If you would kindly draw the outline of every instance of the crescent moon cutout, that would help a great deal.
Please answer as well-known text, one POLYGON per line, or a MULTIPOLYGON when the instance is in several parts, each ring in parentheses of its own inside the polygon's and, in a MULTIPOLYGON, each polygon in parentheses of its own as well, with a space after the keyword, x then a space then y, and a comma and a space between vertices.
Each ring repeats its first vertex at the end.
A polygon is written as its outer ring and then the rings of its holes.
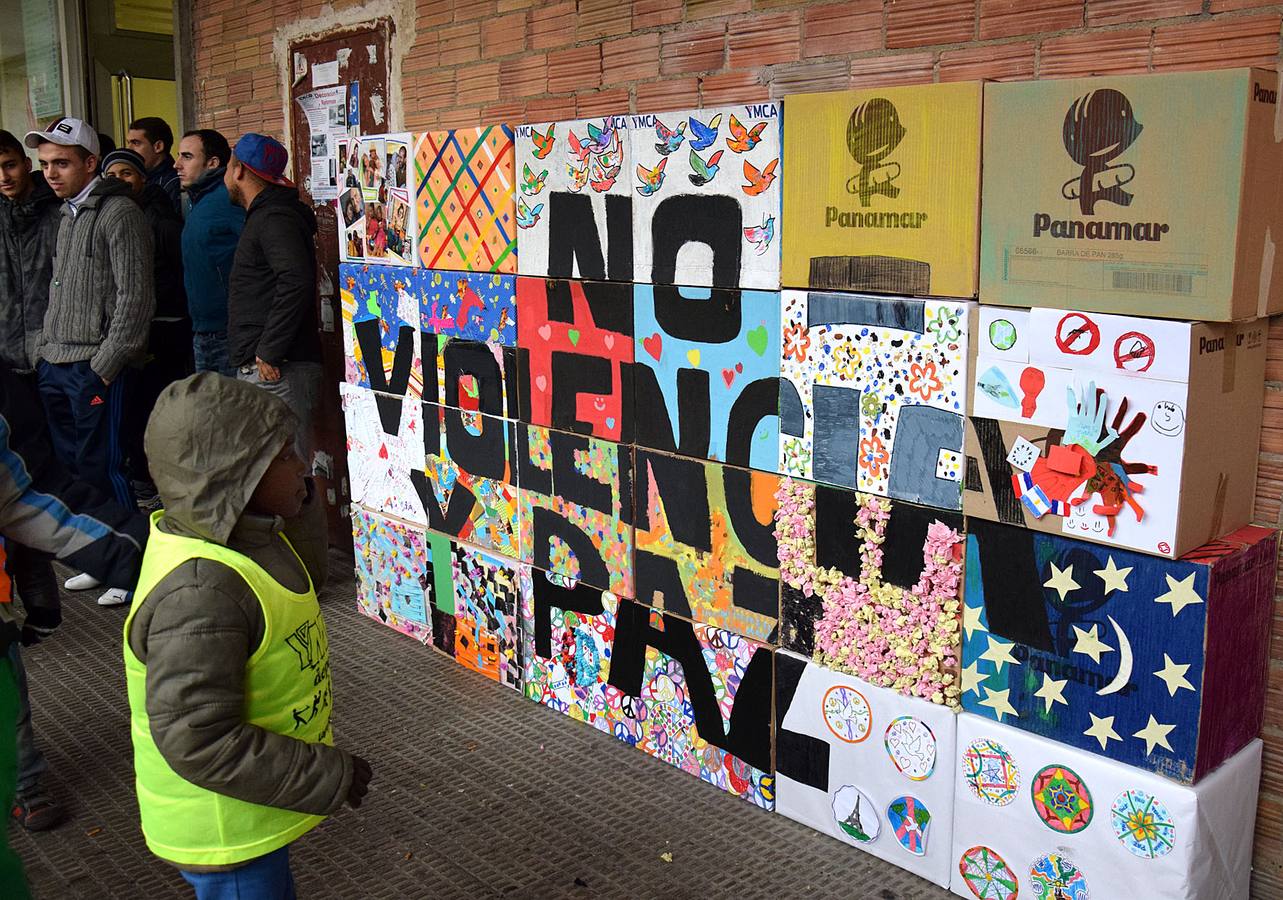
POLYGON ((1128 682, 1132 673, 1133 661, 1132 649, 1128 637, 1111 615, 1106 617, 1113 627, 1119 643, 1119 668, 1116 676, 1108 685, 1097 691, 1097 696, 1102 696, 1115 693, 1121 690, 1128 682))

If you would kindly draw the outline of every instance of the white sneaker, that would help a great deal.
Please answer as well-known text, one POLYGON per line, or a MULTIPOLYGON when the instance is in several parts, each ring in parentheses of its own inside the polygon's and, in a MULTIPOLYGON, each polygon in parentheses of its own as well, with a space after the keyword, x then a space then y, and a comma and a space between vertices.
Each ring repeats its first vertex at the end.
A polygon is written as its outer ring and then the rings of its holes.
POLYGON ((69 591, 74 591, 91 590, 101 586, 101 582, 90 575, 86 573, 81 573, 68 579, 64 583, 64 588, 69 591))
POLYGON ((97 601, 97 605, 105 607, 111 607, 123 605, 130 602, 130 593, 122 589, 113 588, 108 590, 98 597, 97 601))

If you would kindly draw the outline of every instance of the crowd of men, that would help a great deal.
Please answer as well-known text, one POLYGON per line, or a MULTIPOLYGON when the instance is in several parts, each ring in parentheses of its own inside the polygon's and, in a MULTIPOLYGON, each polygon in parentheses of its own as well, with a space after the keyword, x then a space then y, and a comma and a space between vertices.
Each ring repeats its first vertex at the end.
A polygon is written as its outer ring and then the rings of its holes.
MULTIPOLYGON (((53 557, 80 570, 64 584, 69 591, 108 588, 96 600, 102 607, 130 604, 136 586, 148 629, 163 617, 141 585, 159 597, 209 593, 210 574, 160 578, 160 590, 137 570, 150 530, 143 513, 164 503, 169 524, 151 532, 204 543, 232 569, 256 553, 236 542, 246 539, 245 515, 267 516, 261 547, 291 547, 284 563, 258 560, 276 582, 311 591, 319 578, 310 565, 299 583, 291 564, 305 554, 291 542, 275 545, 281 521, 304 502, 297 481, 308 457, 310 422, 322 379, 316 302, 315 217, 286 176, 287 151, 271 137, 247 132, 233 147, 218 130, 188 130, 175 147, 170 126, 155 116, 129 123, 124 148, 114 149, 83 119, 62 117, 21 137, 0 129, 0 555, 0 719, 8 687, 17 698, 17 746, 9 749, 0 721, 0 782, 8 765, 18 771, 12 818, 31 831, 55 827, 66 815, 41 778, 47 768, 33 733, 20 648, 47 638, 62 620, 53 557), (275 443, 286 428, 286 449, 275 443)), ((213 790, 252 801, 322 813, 363 794, 369 768, 321 754, 312 770, 295 774, 295 799, 271 772, 213 790), (322 762, 333 775, 323 799, 315 795, 322 762)), ((154 751, 196 785, 211 786, 209 772, 182 769, 175 752, 196 756, 214 746, 218 759, 199 763, 227 767, 226 742, 188 747, 196 726, 178 716, 168 732, 153 719, 154 751)), ((189 661, 193 646, 141 629, 144 639, 126 656, 160 669, 169 658, 189 661)), ((237 575, 222 594, 249 593, 227 608, 236 623, 252 622, 265 587, 237 575)), ((229 651, 208 663, 240 690, 246 654, 229 651)), ((242 720, 241 706, 233 703, 225 740, 242 720)), ((171 548, 172 577, 187 570, 171 548)), ((148 822, 140 769, 140 805, 148 822)), ((315 741, 326 736, 317 716, 315 741)))

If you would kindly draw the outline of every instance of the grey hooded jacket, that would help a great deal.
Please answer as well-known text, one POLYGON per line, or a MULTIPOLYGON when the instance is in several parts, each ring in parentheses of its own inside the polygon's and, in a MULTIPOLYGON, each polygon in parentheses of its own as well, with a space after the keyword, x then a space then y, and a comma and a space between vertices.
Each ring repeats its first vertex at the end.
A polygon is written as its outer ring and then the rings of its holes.
POLYGON ((55 247, 61 218, 61 201, 47 184, 41 173, 34 173, 32 190, 26 199, 16 201, 0 196, 0 363, 16 371, 28 371, 35 367, 36 355, 48 303, 55 247))

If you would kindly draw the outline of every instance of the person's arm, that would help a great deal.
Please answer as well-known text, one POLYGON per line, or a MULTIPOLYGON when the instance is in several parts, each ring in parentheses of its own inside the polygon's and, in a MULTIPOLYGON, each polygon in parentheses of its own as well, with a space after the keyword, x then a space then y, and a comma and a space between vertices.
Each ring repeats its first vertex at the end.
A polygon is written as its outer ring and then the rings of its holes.
POLYGON ((346 752, 322 743, 309 743, 244 722, 244 666, 262 638, 262 615, 256 598, 241 578, 225 566, 209 560, 195 560, 172 572, 143 602, 151 609, 136 613, 129 644, 146 664, 146 707, 153 739, 166 762, 181 776, 199 787, 244 801, 316 815, 332 814, 347 799, 353 776, 353 758, 346 752))
POLYGON ((117 289, 117 295, 105 338, 90 362, 91 369, 106 383, 113 381, 129 361, 145 348, 155 307, 153 254, 154 250, 151 233, 143 214, 132 201, 116 201, 108 207, 112 214, 99 223, 99 234, 106 234, 110 262, 117 289))
POLYGON ((259 212, 270 216, 271 229, 261 242, 264 258, 273 272, 274 290, 268 301, 269 306, 263 330, 256 349, 257 358, 277 369, 281 366, 298 333, 301 320, 307 316, 307 311, 316 301, 316 275, 312 236, 301 227, 294 213, 283 208, 259 212))

